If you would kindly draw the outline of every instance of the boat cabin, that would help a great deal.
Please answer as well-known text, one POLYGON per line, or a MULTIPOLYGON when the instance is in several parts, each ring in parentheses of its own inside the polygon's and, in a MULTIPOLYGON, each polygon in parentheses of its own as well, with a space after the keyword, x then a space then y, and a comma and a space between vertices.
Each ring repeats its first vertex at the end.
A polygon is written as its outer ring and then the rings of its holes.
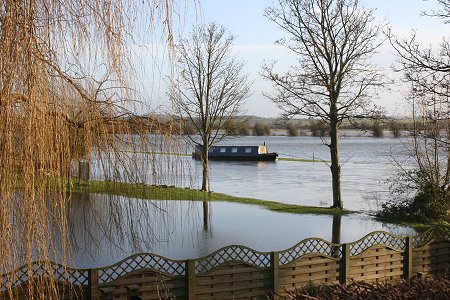
POLYGON ((230 154, 234 155, 239 154, 249 155, 252 154, 254 155, 259 154, 264 154, 268 153, 267 151, 267 147, 265 146, 213 146, 209 149, 208 153, 210 154, 214 154, 218 155, 225 154, 229 155, 230 154))

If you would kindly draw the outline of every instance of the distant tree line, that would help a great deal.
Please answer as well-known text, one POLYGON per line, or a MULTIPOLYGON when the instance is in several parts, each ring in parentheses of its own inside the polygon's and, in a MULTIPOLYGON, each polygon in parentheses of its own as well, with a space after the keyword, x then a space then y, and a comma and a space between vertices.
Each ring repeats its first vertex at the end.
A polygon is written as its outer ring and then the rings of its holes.
MULTIPOLYGON (((302 136, 325 137, 330 135, 329 126, 322 120, 313 119, 309 120, 291 120, 287 122, 281 122, 277 120, 263 119, 253 123, 251 120, 243 121, 231 121, 221 129, 228 136, 267 136, 275 134, 291 136, 302 136)), ((340 129, 347 130, 352 130, 371 133, 373 137, 384 137, 386 131, 389 131, 391 136, 395 138, 399 138, 406 135, 410 135, 414 128, 428 135, 432 134, 431 130, 420 124, 413 125, 412 120, 382 119, 376 119, 372 120, 367 120, 360 122, 349 122, 342 125, 340 129)), ((171 125, 182 134, 196 134, 195 126, 190 122, 180 122, 178 121, 171 125)), ((149 129, 160 130, 164 127, 157 122, 149 122, 149 129), (159 126, 154 125, 159 124, 159 126)), ((445 131, 446 122, 439 122, 438 127, 445 131)))

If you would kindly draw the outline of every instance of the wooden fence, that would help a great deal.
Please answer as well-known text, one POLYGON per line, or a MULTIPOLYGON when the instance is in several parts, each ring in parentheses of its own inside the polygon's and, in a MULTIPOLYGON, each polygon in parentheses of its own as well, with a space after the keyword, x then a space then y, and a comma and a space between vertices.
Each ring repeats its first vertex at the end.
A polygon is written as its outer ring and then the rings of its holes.
POLYGON ((74 269, 51 263, 51 272, 41 264, 37 263, 31 268, 25 266, 15 271, 1 276, 1 291, 6 299, 6 290, 13 290, 16 299, 26 299, 28 278, 53 278, 57 280, 61 299, 255 299, 265 299, 269 296, 283 295, 286 291, 301 287, 309 282, 320 283, 345 283, 349 280, 368 281, 382 281, 406 279, 421 273, 425 275, 443 272, 450 267, 450 231, 441 229, 426 232, 414 237, 403 237, 380 231, 371 233, 356 242, 343 244, 333 244, 318 238, 307 239, 286 250, 277 252, 259 252, 243 246, 228 246, 202 258, 190 260, 173 260, 153 254, 136 254, 112 266, 95 269, 74 269))

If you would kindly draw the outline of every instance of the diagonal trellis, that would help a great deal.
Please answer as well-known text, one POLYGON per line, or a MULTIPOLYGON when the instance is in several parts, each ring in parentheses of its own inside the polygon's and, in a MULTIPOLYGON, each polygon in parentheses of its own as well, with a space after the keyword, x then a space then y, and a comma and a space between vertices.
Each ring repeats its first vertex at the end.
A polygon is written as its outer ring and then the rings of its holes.
POLYGON ((183 261, 172 260, 164 257, 153 254, 137 254, 126 259, 112 266, 104 268, 98 269, 99 283, 102 284, 111 282, 134 271, 144 269, 151 269, 161 273, 173 276, 183 276, 185 273, 185 262, 183 261))
POLYGON ((445 227, 437 227, 432 229, 413 237, 413 247, 418 248, 425 246, 425 245, 434 240, 439 239, 444 239, 442 240, 450 241, 450 229, 445 227))
MULTIPOLYGON (((399 251, 406 250, 406 237, 401 237, 386 232, 378 231, 369 234, 355 242, 347 244, 333 244, 318 238, 307 239, 284 251, 278 251, 279 265, 285 265, 307 254, 316 253, 338 260, 343 258, 343 246, 348 245, 351 256, 355 256, 376 245, 384 245, 399 251)), ((67 267, 51 262, 35 262, 31 266, 25 265, 11 272, 0 275, 0 293, 28 282, 32 279, 39 280, 48 278, 60 282, 81 286, 88 286, 90 273, 89 269, 78 269, 67 267)), ((151 269, 163 274, 175 277, 187 275, 187 261, 173 260, 153 254, 136 254, 112 266, 91 270, 99 273, 98 284, 111 282, 134 271, 142 269, 151 269)), ((196 274, 210 271, 224 263, 231 261, 242 262, 260 268, 267 268, 271 266, 271 253, 259 252, 244 246, 234 246, 223 248, 205 257, 193 260, 196 274)), ((413 247, 418 249, 434 240, 440 239, 450 241, 450 229, 445 228, 435 228, 416 236, 412 237, 413 247)))
POLYGON ((244 262, 248 264, 256 267, 263 268, 270 267, 270 254, 266 253, 258 252, 254 250, 244 246, 230 246, 221 249, 215 252, 210 255, 203 258, 197 259, 195 262, 195 273, 202 273, 207 272, 219 266, 224 263, 231 261, 237 261, 244 262))
POLYGON ((322 239, 316 238, 314 239, 307 239, 302 241, 296 245, 287 250, 283 251, 279 253, 280 265, 284 265, 288 264, 305 255, 313 253, 323 254, 332 258, 338 258, 342 257, 342 250, 339 244, 333 244, 326 241, 322 239))
POLYGON ((30 278, 37 279, 48 278, 59 282, 66 283, 77 286, 88 286, 88 281, 89 271, 86 269, 79 269, 69 268, 52 262, 47 269, 45 264, 38 262, 34 262, 31 267, 25 265, 12 272, 1 275, 0 286, 0 293, 28 282, 30 278))
POLYGON ((350 255, 353 256, 357 255, 363 252, 369 248, 376 245, 384 245, 400 251, 406 249, 406 241, 404 237, 397 236, 386 232, 381 231, 377 231, 369 234, 357 241, 349 244, 350 246, 350 255))

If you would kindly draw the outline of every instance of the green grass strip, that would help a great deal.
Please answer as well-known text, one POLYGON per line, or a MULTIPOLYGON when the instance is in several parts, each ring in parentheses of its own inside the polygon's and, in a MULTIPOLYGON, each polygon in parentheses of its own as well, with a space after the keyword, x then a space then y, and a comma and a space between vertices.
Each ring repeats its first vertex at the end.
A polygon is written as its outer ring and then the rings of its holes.
POLYGON ((186 188, 182 188, 129 183, 117 183, 102 181, 87 181, 79 183, 71 182, 70 187, 70 191, 78 193, 91 193, 115 195, 141 199, 156 200, 179 200, 202 201, 218 201, 239 203, 251 205, 256 205, 272 211, 299 214, 332 215, 343 215, 351 213, 351 211, 334 209, 323 207, 304 206, 298 205, 288 204, 251 198, 236 197, 225 194, 212 192, 204 192, 197 190, 186 188))
POLYGON ((280 161, 298 162, 316 162, 320 163, 325 162, 330 162, 325 160, 319 159, 312 159, 294 158, 280 157, 276 159, 280 161))
POLYGON ((170 152, 160 152, 142 151, 133 151, 125 150, 121 152, 130 153, 144 154, 153 155, 172 155, 176 156, 189 157, 193 155, 191 154, 182 153, 170 152))

